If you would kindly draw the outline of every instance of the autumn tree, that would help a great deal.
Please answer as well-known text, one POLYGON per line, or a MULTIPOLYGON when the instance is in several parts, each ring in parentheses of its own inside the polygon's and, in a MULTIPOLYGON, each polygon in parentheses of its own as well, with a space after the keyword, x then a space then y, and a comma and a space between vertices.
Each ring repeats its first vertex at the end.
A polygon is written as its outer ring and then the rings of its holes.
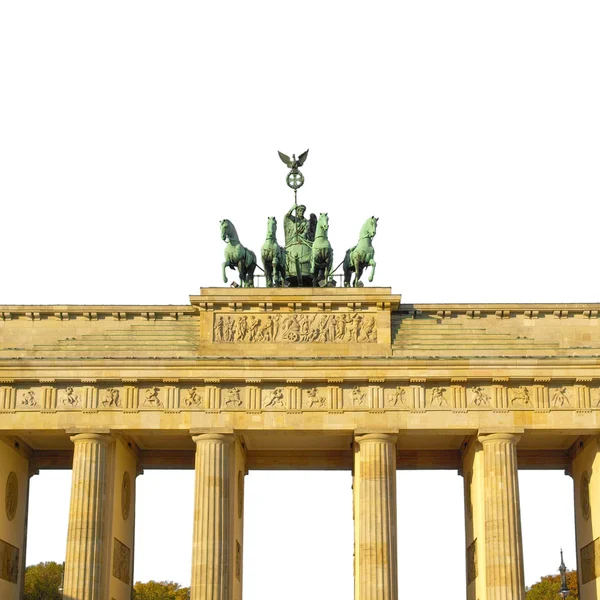
MULTIPOLYGON (((526 590, 526 600, 556 600, 560 598, 559 593, 561 585, 561 580, 560 575, 549 575, 541 578, 541 580, 526 590)), ((567 583, 571 593, 568 600, 579 600, 578 592, 577 571, 567 571, 567 583)))
POLYGON ((134 589, 133 600, 190 600, 190 588, 182 588, 178 583, 164 581, 162 582, 150 581, 145 583, 139 582, 135 582, 134 589))
POLYGON ((24 586, 24 600, 62 600, 62 594, 58 591, 62 581, 63 565, 55 562, 41 562, 41 563, 27 567, 25 571, 24 586))

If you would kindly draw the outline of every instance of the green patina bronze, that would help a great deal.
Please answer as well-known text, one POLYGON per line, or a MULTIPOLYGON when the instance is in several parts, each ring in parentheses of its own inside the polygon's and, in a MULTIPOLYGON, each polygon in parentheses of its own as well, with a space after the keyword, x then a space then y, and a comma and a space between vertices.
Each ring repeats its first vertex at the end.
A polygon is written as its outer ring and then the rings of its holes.
POLYGON ((376 264, 374 258, 375 251, 372 245, 372 240, 376 233, 378 218, 372 217, 367 219, 361 229, 358 243, 354 247, 347 250, 343 263, 344 277, 344 287, 350 287, 351 277, 353 271, 355 274, 353 287, 358 287, 362 286, 360 279, 365 268, 371 265, 372 269, 369 279, 369 283, 373 281, 376 264))
POLYGON ((279 246, 276 235, 277 231, 277 222, 275 217, 268 217, 267 222, 267 234, 265 242, 261 249, 261 257, 263 264, 266 282, 266 287, 280 287, 286 283, 286 253, 285 249, 279 246))
MULTIPOLYGON (((353 271, 355 275, 352 285, 359 288, 363 285, 360 279, 365 268, 372 266, 369 282, 373 281, 376 266, 372 241, 376 233, 378 219, 374 217, 367 219, 361 229, 358 244, 347 251, 343 261, 333 270, 333 249, 328 239, 329 221, 327 213, 321 213, 318 220, 315 214, 305 217, 306 205, 297 205, 297 190, 304 184, 304 177, 298 169, 306 161, 308 150, 297 157, 293 154, 291 159, 279 151, 280 159, 291 169, 285 182, 294 190, 295 202, 284 217, 285 249, 277 241, 277 222, 275 217, 268 217, 266 239, 261 249, 261 255, 267 287, 335 286, 332 275, 343 265, 345 287, 350 287, 353 271)), ((221 237, 227 244, 225 250, 225 261, 223 265, 223 281, 227 284, 226 267, 239 270, 241 287, 254 287, 253 277, 256 265, 256 255, 240 243, 236 230, 230 220, 221 221, 221 237)))
POLYGON ((255 253, 242 245, 238 237, 237 232, 232 222, 227 219, 220 221, 221 237, 226 243, 226 247, 224 253, 225 261, 222 265, 222 271, 224 284, 228 282, 226 274, 226 267, 233 269, 237 268, 240 276, 240 285, 243 287, 254 287, 254 271, 257 265, 255 253))

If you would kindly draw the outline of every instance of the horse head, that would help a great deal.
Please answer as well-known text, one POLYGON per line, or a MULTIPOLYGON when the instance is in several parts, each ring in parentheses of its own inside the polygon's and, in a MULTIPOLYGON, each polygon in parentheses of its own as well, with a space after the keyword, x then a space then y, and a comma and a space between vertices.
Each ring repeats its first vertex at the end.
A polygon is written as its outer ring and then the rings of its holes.
POLYGON ((317 224, 317 236, 319 232, 320 231, 325 233, 327 232, 329 227, 329 223, 328 214, 326 213, 320 213, 320 215, 317 224))
POLYGON ((267 222, 267 238, 271 238, 276 239, 277 226, 277 222, 275 217, 268 217, 267 222))
POLYGON ((360 238, 373 238, 376 234, 378 218, 372 216, 365 221, 361 230, 360 234, 360 238))
POLYGON ((235 228, 231 221, 225 219, 220 221, 221 235, 222 240, 227 242, 231 240, 237 240, 237 233, 235 228))

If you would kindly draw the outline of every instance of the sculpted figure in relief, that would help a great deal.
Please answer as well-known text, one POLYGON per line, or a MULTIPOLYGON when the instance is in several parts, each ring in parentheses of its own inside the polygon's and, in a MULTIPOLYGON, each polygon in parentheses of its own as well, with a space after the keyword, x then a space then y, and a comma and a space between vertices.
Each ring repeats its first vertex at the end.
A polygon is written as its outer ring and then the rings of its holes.
POLYGON ((224 391, 226 398, 225 402, 225 406, 233 406, 237 407, 241 406, 242 402, 240 395, 240 389, 237 387, 233 387, 233 388, 225 390, 224 391))
POLYGON ((530 394, 528 388, 524 386, 520 386, 514 393, 514 396, 511 401, 511 405, 520 404, 527 405, 531 405, 530 394))
POLYGON ((196 387, 192 387, 188 392, 188 396, 184 399, 184 403, 188 406, 200 406, 203 402, 203 398, 198 393, 196 387))
POLYGON ((570 405, 566 390, 566 387, 559 387, 553 395, 552 402, 553 406, 561 406, 570 405))
POLYGON ((108 388, 106 391, 106 395, 102 403, 106 407, 114 406, 119 408, 120 404, 120 400, 119 398, 120 394, 118 389, 114 388, 108 388))
POLYGON ((377 343, 377 329, 375 316, 369 315, 362 315, 358 313, 288 313, 271 315, 214 315, 213 341, 219 343, 263 343, 267 342, 316 343, 348 342, 377 343))
POLYGON ((320 407, 323 407, 325 403, 325 397, 318 395, 318 389, 315 387, 307 390, 307 394, 309 398, 308 405, 309 407, 313 407, 316 405, 320 407))
POLYGON ((388 398, 388 402, 393 406, 397 406, 399 402, 402 406, 407 407, 405 400, 406 392, 402 387, 396 387, 396 389, 392 391, 391 395, 388 398))
POLYGON ((474 386, 472 390, 475 397, 474 396, 473 402, 476 406, 489 405, 490 401, 490 395, 486 394, 482 387, 478 386, 474 386))
POLYGON ((271 392, 267 399, 267 401, 264 405, 265 408, 276 406, 283 406, 284 393, 282 388, 277 388, 271 392))
POLYGON ((433 406, 437 403, 439 407, 443 404, 448 405, 448 402, 444 395, 446 391, 446 388, 440 387, 434 387, 432 390, 431 406, 433 406))
POLYGON ((80 403, 80 398, 78 394, 75 394, 73 386, 67 387, 65 392, 66 394, 62 401, 64 405, 76 406, 80 403))
POLYGON ((29 390, 25 392, 24 392, 22 396, 22 399, 21 404, 24 406, 37 406, 37 402, 35 399, 35 394, 34 390, 29 390))
POLYGON ((352 401, 354 406, 363 405, 364 405, 366 397, 366 394, 362 392, 358 386, 354 386, 352 390, 352 401))
POLYGON ((158 396, 160 388, 156 387, 150 387, 145 390, 145 399, 144 404, 149 404, 152 406, 162 406, 162 402, 160 400, 158 396))

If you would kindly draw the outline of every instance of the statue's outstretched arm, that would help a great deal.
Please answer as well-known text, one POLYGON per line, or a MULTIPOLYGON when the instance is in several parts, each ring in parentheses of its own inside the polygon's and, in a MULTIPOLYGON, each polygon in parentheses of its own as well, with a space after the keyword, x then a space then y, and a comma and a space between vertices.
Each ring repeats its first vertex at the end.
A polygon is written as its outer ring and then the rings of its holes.
POLYGON ((294 204, 288 212, 287 211, 286 217, 290 217, 293 216, 292 214, 297 207, 297 204, 294 204))

